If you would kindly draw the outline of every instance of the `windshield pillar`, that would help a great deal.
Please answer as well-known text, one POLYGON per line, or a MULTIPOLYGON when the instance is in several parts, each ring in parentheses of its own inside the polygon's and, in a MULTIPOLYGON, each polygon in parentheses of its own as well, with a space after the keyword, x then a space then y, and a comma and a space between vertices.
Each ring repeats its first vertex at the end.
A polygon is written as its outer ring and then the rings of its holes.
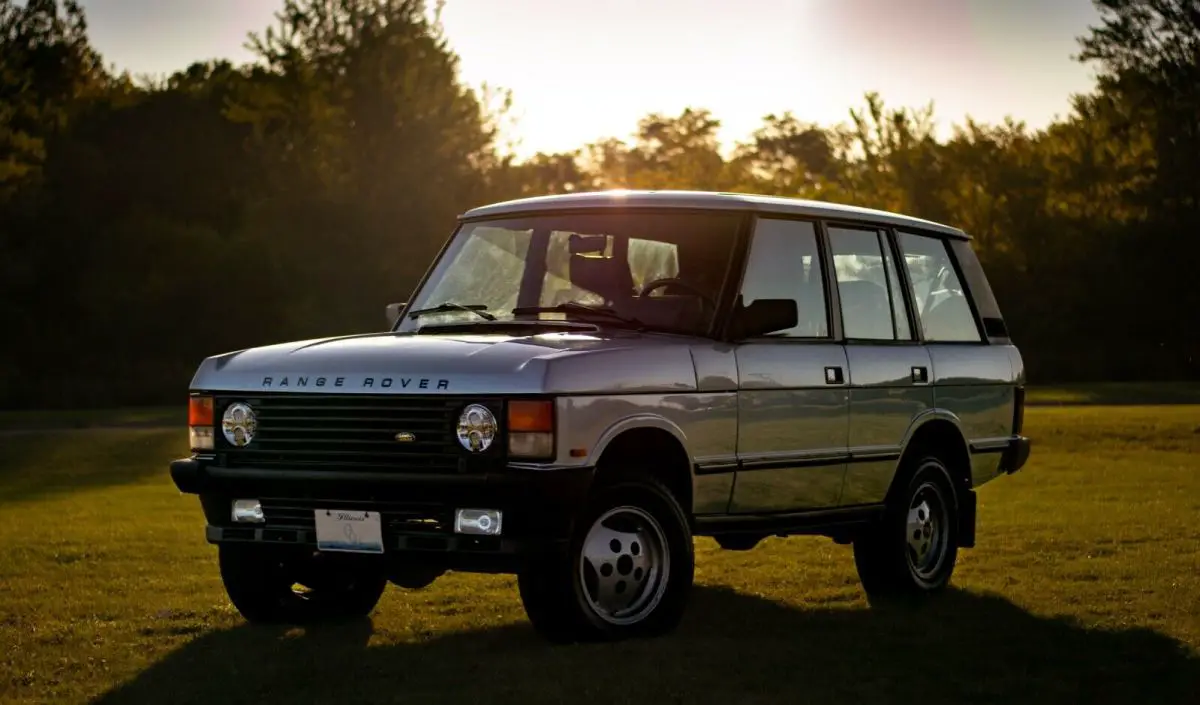
POLYGON ((550 233, 549 228, 535 228, 532 233, 527 254, 527 262, 520 284, 517 302, 517 307, 534 307, 539 305, 547 266, 547 255, 550 233))

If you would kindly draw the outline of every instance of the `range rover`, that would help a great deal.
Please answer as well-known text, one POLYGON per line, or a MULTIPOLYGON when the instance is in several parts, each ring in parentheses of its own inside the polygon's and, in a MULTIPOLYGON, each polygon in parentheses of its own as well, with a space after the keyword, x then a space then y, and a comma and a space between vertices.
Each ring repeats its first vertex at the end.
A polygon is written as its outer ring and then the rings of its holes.
POLYGON ((617 191, 536 197, 466 211, 406 303, 388 305, 388 330, 270 345, 207 357, 189 384, 190 456, 171 462, 170 473, 178 489, 197 496, 230 601, 251 622, 292 622, 368 615, 389 584, 419 590, 450 570, 514 574, 527 615, 540 634, 557 641, 663 635, 681 620, 693 580, 695 536, 710 537, 726 550, 748 551, 770 536, 820 535, 851 546, 861 585, 871 599, 933 597, 950 582, 959 550, 976 545, 976 494, 987 482, 1023 468, 1031 450, 1022 429, 1025 371, 968 236, 958 228, 893 213, 813 201, 726 193, 617 191))

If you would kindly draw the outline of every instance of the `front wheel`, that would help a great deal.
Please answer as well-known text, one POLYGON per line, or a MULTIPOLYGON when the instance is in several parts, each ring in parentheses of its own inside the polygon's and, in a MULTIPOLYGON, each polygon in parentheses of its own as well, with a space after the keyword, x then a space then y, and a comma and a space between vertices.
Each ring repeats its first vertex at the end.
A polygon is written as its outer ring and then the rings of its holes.
POLYGON ((530 621, 542 635, 556 642, 620 639, 660 635, 673 629, 680 621, 694 578, 693 542, 683 510, 670 491, 652 479, 639 479, 602 488, 597 492, 565 549, 535 560, 518 574, 519 593, 530 621))
POLYGON ((228 596, 236 609, 251 623, 305 623, 320 620, 357 618, 367 616, 375 608, 387 585, 387 577, 370 563, 340 560, 332 556, 318 556, 284 552, 251 545, 221 544, 218 549, 221 576, 228 596))
POLYGON ((855 539, 853 548, 857 570, 864 589, 870 598, 919 597, 939 592, 948 585, 955 567, 958 545, 957 498, 946 465, 937 456, 927 456, 912 466, 913 470, 898 479, 903 483, 889 499, 884 516, 880 522, 855 539))

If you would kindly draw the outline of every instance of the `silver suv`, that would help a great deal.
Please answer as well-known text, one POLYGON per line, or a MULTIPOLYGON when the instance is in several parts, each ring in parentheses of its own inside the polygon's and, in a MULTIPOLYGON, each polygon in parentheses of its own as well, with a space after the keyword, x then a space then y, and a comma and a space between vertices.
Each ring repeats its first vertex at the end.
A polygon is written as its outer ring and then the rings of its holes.
POLYGON ((448 570, 513 573, 532 624, 550 640, 611 639, 666 633, 680 621, 693 580, 693 536, 710 536, 726 550, 750 550, 766 536, 818 534, 852 546, 861 583, 870 598, 925 596, 948 585, 958 550, 975 544, 976 490, 986 482, 1024 466, 1030 443, 1022 434, 1025 371, 967 236, 959 229, 891 213, 808 201, 734 194, 675 192, 602 192, 533 198, 481 207, 466 213, 407 304, 389 305, 390 331, 251 348, 204 359, 190 385, 189 426, 192 455, 170 465, 178 489, 198 495, 230 600, 248 620, 272 622, 360 616, 373 610, 388 582, 412 589, 427 586, 448 570))

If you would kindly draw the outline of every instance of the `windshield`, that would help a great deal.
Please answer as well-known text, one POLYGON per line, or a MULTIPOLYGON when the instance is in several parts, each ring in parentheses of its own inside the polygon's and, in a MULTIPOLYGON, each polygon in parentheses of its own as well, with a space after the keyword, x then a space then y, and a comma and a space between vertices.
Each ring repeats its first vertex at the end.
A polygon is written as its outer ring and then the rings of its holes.
POLYGON ((740 218, 736 213, 665 212, 548 215, 466 223, 459 229, 396 329, 402 332, 453 325, 495 325, 513 321, 564 320, 699 335, 708 334, 733 251, 740 218))

